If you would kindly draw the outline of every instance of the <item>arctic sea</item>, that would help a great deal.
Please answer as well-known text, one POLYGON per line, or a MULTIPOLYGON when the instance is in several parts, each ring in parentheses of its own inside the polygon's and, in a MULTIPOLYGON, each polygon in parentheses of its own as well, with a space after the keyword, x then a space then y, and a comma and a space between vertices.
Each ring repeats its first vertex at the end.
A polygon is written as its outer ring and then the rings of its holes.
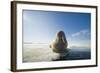
POLYGON ((65 61, 70 60, 80 60, 91 59, 91 49, 89 48, 73 48, 75 47, 71 48, 68 48, 68 51, 66 56, 62 57, 61 58, 59 53, 52 52, 54 51, 51 50, 53 49, 49 47, 49 44, 45 44, 39 43, 37 44, 23 44, 22 55, 23 59, 22 59, 24 63, 31 62, 38 62, 53 61, 60 61, 65 60, 63 61, 67 60, 65 61))

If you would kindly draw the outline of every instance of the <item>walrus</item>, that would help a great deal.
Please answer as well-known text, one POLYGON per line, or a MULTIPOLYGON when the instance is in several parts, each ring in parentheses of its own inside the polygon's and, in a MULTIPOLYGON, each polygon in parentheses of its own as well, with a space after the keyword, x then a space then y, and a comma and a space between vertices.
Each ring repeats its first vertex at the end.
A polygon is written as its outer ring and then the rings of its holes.
POLYGON ((57 31, 56 38, 52 43, 51 42, 50 48, 52 48, 53 52, 58 53, 63 53, 67 51, 68 43, 66 39, 65 33, 63 31, 59 31, 58 33, 57 31))

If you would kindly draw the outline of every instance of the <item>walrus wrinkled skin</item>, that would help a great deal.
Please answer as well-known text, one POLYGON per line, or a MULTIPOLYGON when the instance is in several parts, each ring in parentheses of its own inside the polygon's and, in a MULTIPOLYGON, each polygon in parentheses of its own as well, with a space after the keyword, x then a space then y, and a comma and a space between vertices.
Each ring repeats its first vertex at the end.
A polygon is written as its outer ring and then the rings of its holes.
POLYGON ((53 50, 53 52, 59 53, 63 53, 67 51, 68 41, 67 43, 66 37, 63 31, 59 31, 56 35, 56 39, 51 43, 50 48, 54 49, 53 50))

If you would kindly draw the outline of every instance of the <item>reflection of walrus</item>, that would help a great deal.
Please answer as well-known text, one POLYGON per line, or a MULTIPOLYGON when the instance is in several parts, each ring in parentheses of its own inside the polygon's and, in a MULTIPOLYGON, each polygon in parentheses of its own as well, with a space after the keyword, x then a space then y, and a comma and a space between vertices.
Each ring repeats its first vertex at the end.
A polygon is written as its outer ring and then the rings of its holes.
POLYGON ((68 45, 68 43, 66 39, 66 37, 63 31, 59 31, 56 36, 56 40, 55 38, 54 42, 52 42, 52 45, 51 43, 50 48, 54 49, 53 50, 53 52, 60 53, 64 53, 65 52, 68 45))

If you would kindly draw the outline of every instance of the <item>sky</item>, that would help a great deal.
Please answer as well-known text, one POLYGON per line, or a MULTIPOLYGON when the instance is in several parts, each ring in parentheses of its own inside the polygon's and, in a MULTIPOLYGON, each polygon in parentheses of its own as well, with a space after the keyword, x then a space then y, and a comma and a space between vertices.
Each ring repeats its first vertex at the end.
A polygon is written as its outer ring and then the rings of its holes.
POLYGON ((68 47, 85 47, 90 48, 91 40, 90 35, 91 37, 91 15, 90 13, 86 13, 72 12, 64 12, 56 11, 58 12, 54 11, 47 11, 31 10, 23 10, 23 24, 22 22, 23 26, 23 42, 26 43, 48 43, 48 44, 52 42, 56 37, 56 33, 61 30, 65 32, 66 38, 68 42, 68 47))

